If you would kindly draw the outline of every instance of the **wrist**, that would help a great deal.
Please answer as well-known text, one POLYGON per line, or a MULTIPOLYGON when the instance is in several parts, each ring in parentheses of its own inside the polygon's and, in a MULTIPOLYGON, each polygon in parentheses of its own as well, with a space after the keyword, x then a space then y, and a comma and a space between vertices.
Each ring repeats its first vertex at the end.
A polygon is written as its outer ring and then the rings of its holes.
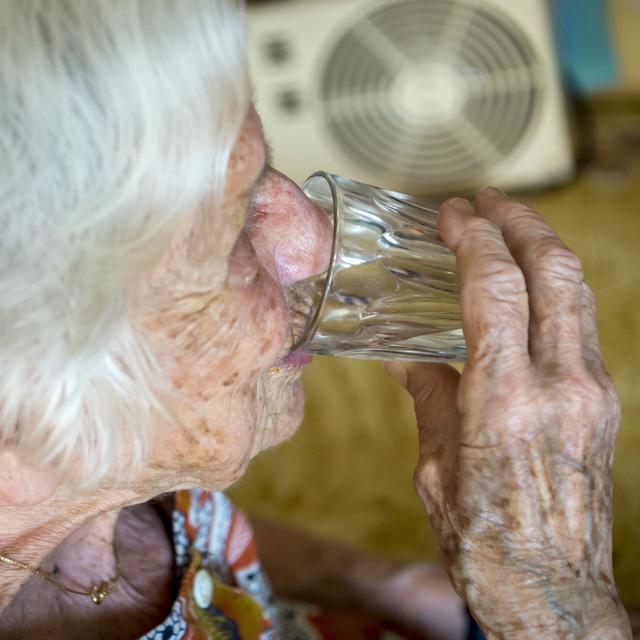
POLYGON ((493 591, 489 594, 479 590, 469 592, 469 602, 475 618, 483 629, 488 640, 530 638, 579 638, 583 640, 631 640, 631 632, 628 618, 611 582, 596 584, 591 581, 579 581, 539 584, 534 588, 528 589, 523 585, 517 586, 514 580, 506 580, 502 588, 493 591))
POLYGON ((626 611, 622 604, 618 599, 617 596, 613 598, 603 595, 598 603, 593 603, 586 615, 585 628, 586 632, 584 636, 586 640, 632 640, 632 634, 628 616, 626 611))

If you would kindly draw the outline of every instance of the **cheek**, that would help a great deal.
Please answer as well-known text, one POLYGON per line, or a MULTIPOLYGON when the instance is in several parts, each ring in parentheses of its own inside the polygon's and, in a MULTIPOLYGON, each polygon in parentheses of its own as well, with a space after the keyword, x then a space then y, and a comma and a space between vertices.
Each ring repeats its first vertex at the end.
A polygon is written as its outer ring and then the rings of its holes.
POLYGON ((229 295, 227 311, 232 316, 233 328, 221 338, 222 345, 228 345, 229 349, 228 364, 236 366, 233 374, 238 373, 238 379, 243 382, 256 377, 258 373, 272 366, 283 353, 288 335, 289 315, 282 290, 264 269, 260 269, 259 275, 255 282, 247 290, 237 289, 229 295))
POLYGON ((288 312, 281 290, 265 271, 261 270, 248 288, 227 288, 206 311, 191 319, 188 326, 178 334, 173 352, 178 354, 176 370, 173 377, 174 384, 184 392, 203 397, 220 388, 230 390, 255 381, 259 374, 272 366, 283 353, 288 333, 288 312))
POLYGON ((185 429, 174 431, 169 467, 177 462, 184 476, 198 477, 202 486, 220 489, 229 486, 243 475, 251 458, 264 449, 275 445, 290 436, 299 425, 302 413, 302 388, 296 381, 300 372, 270 370, 272 363, 280 354, 286 331, 288 316, 275 295, 279 290, 271 278, 266 278, 262 285, 257 281, 255 290, 230 290, 221 295, 218 304, 208 306, 208 319, 201 315, 189 324, 189 330, 197 336, 200 329, 212 329, 215 317, 216 334, 206 339, 190 337, 199 344, 200 350, 181 354, 173 376, 178 392, 172 396, 169 406, 185 429))
POLYGON ((238 480, 244 473, 250 460, 255 441, 258 410, 255 390, 246 386, 215 395, 207 403, 195 402, 184 396, 171 407, 174 413, 186 428, 175 432, 170 446, 169 467, 175 472, 178 464, 177 472, 189 476, 195 475, 203 487, 218 490, 224 489, 238 480))

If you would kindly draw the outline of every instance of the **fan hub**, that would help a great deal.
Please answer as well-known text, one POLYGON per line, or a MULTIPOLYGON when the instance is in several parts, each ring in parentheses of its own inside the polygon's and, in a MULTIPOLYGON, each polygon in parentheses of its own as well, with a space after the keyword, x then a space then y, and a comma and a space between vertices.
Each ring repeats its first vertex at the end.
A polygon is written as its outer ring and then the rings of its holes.
POLYGON ((393 90, 394 100, 398 109, 408 120, 426 125, 433 123, 440 123, 459 113, 463 109, 466 99, 466 92, 465 81, 458 74, 453 72, 453 66, 438 62, 428 62, 423 64, 410 67, 399 74, 394 83, 393 90))

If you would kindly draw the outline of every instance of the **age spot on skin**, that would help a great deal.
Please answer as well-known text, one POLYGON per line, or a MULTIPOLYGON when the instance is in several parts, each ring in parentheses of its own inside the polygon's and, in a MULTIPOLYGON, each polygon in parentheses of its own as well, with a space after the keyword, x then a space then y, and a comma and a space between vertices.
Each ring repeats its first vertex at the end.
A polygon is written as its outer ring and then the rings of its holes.
POLYGON ((210 428, 208 423, 206 419, 202 418, 203 419, 198 420, 197 427, 197 432, 201 434, 207 434, 210 432, 210 428))
POLYGON ((241 392, 241 396, 248 399, 252 400, 255 398, 256 394, 256 390, 255 385, 247 385, 242 388, 241 392))
POLYGON ((222 383, 224 387, 228 387, 232 385, 235 381, 236 382, 239 376, 239 371, 235 371, 230 377, 223 381, 223 383, 222 383))
POLYGON ((268 350, 270 350, 273 344, 273 340, 271 339, 267 339, 261 344, 260 351, 260 355, 264 355, 268 350))

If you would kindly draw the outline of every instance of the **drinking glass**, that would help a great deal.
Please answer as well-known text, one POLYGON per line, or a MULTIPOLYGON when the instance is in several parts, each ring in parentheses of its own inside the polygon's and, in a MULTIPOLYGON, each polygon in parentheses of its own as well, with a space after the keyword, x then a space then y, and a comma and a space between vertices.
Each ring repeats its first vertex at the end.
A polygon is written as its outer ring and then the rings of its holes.
POLYGON ((464 361, 466 353, 459 304, 459 285, 455 256, 444 244, 436 228, 437 211, 425 202, 411 196, 385 190, 326 172, 316 172, 304 182, 303 191, 319 209, 331 217, 334 226, 332 256, 326 273, 295 283, 287 292, 292 312, 295 350, 318 354, 373 359, 464 361))

